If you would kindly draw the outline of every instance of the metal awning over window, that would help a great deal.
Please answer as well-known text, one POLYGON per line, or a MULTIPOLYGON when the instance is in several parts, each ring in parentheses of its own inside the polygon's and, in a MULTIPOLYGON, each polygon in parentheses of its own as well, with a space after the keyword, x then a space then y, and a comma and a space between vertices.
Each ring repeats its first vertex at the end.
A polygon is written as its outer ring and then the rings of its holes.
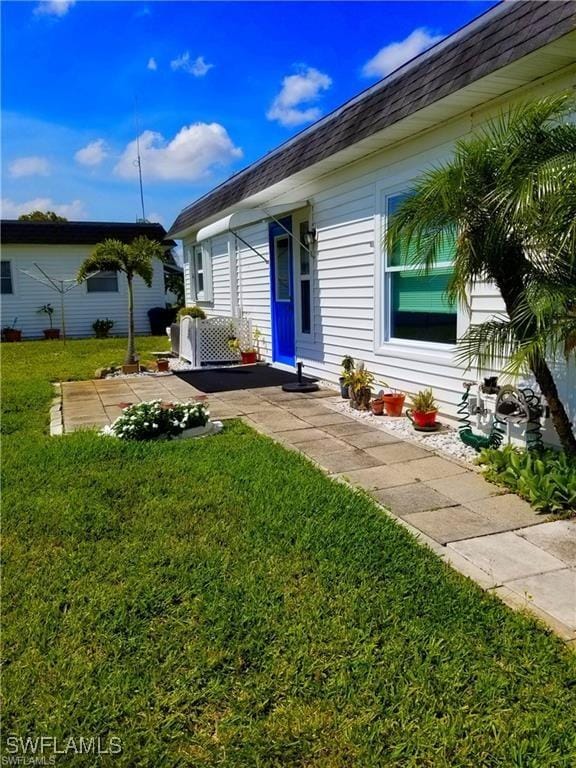
POLYGON ((262 207, 239 210, 199 230, 196 237, 196 242, 200 243, 206 240, 228 232, 232 233, 238 240, 264 260, 267 261, 266 257, 250 244, 238 233, 237 229, 269 219, 275 222, 291 237, 301 245, 303 245, 277 218, 281 216, 308 206, 308 201, 289 203, 268 208, 262 207))

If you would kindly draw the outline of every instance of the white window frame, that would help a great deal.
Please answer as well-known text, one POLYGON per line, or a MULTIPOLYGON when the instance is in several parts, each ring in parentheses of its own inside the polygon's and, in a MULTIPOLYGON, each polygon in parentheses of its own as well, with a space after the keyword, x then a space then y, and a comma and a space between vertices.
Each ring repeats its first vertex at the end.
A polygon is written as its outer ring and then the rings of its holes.
POLYGON ((304 342, 309 341, 313 341, 315 332, 314 327, 314 300, 315 278, 315 261, 313 249, 313 245, 308 249, 309 259, 309 271, 307 275, 301 274, 301 254, 303 241, 300 231, 302 225, 307 225, 307 230, 311 229, 309 216, 305 218, 295 220, 293 225, 296 236, 294 240, 295 263, 294 276, 296 285, 295 294, 296 338, 304 342), (308 332, 302 332, 302 312, 301 283, 304 281, 309 282, 310 300, 310 327, 308 332))
POLYGON ((199 304, 209 304, 213 301, 212 290, 212 262, 210 249, 208 245, 204 243, 192 243, 187 246, 192 296, 194 301, 199 304), (200 274, 202 277, 202 291, 198 290, 199 280, 200 274), (201 256, 200 263, 202 268, 198 269, 198 255, 201 256))
POLYGON ((93 295, 97 294, 101 295, 108 294, 116 294, 120 293, 120 282, 118 278, 118 272, 114 272, 113 270, 101 270, 100 272, 92 276, 87 278, 85 282, 85 286, 86 294, 93 295), (112 275, 114 275, 116 279, 116 288, 113 290, 89 290, 88 287, 90 280, 100 277, 108 277, 112 275))
POLYGON ((1 259, 1 261, 7 263, 9 267, 10 277, 10 284, 11 288, 10 292, 2 293, 1 296, 14 296, 16 293, 15 278, 13 266, 12 259, 1 259))
MULTIPOLYGON (((388 254, 385 245, 385 235, 388 225, 388 201, 410 190, 417 177, 409 177, 393 185, 385 182, 376 185, 376 197, 378 208, 375 217, 375 315, 374 352, 379 355, 388 355, 392 353, 398 358, 413 359, 416 350, 421 360, 442 358, 451 362, 457 345, 453 344, 395 337, 391 336, 392 322, 391 279, 394 272, 412 270, 417 271, 418 267, 388 266, 388 254)), ((461 305, 456 308, 456 331, 457 339, 461 336, 467 324, 461 305)), ((454 262, 441 262, 435 266, 442 268, 451 268, 454 262)))

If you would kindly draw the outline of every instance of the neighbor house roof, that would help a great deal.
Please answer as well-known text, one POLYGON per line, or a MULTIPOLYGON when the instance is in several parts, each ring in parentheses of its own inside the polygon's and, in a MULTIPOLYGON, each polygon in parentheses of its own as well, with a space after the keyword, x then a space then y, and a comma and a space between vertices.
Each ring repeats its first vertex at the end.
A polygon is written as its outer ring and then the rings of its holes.
POLYGON ((2 244, 56 244, 65 245, 88 244, 96 244, 107 238, 119 239, 123 242, 130 242, 138 236, 145 236, 153 240, 163 243, 168 247, 175 245, 174 241, 166 239, 166 231, 162 225, 155 223, 91 222, 81 221, 55 222, 9 220, 0 221, 2 244))
POLYGON ((507 0, 361 94, 218 186, 183 210, 167 233, 173 237, 193 228, 201 222, 280 181, 392 125, 416 112, 569 33, 576 28, 576 2, 572 0, 553 2, 525 0, 507 0))

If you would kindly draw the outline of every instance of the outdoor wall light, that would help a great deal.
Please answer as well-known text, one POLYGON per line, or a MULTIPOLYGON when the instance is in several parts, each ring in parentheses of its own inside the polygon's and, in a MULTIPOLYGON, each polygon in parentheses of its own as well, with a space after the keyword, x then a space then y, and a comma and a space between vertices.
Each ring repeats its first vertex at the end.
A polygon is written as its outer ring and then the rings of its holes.
POLYGON ((316 238, 316 229, 311 229, 304 233, 304 242, 306 246, 310 249, 314 245, 316 238))

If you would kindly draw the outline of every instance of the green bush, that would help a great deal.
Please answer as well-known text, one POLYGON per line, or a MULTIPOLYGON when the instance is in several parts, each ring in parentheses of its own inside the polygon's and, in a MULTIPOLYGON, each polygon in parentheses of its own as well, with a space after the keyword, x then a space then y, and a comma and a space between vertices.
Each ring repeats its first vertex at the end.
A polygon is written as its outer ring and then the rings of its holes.
POLYGON ((484 449, 478 459, 478 463, 485 465, 485 474, 488 480, 506 487, 526 499, 536 509, 545 512, 559 512, 576 511, 576 463, 565 453, 552 450, 538 451, 540 452, 520 450, 511 446, 507 446, 502 449, 484 449))
POLYGON ((184 307, 179 310, 178 315, 179 319, 185 316, 190 316, 194 318, 205 319, 206 315, 204 311, 201 307, 195 306, 190 307, 184 307))

